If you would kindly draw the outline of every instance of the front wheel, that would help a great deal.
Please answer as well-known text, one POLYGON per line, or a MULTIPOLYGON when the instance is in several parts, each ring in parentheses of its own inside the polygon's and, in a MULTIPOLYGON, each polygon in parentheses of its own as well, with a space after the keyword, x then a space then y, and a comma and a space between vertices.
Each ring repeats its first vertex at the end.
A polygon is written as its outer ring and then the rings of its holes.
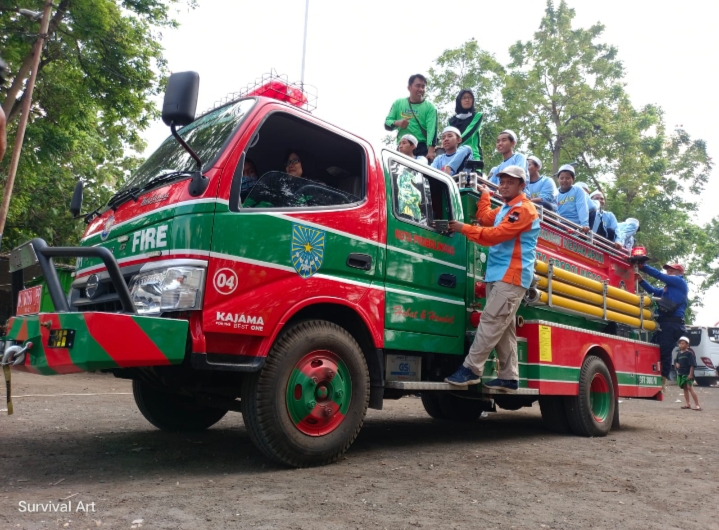
POLYGON ((584 362, 580 374, 578 395, 565 398, 565 404, 569 425, 574 434, 582 436, 605 436, 611 429, 615 413, 616 401, 611 375, 605 363, 599 358, 595 356, 588 356, 584 362))
POLYGON ((282 464, 299 467, 327 464, 337 460, 349 447, 359 433, 368 407, 370 382, 368 370, 361 348, 348 332, 335 324, 320 319, 298 323, 282 333, 271 350, 261 371, 245 379, 242 391, 242 412, 245 425, 255 445, 268 457, 282 464))
POLYGON ((224 409, 218 409, 196 404, 186 397, 161 391, 139 380, 133 380, 133 395, 138 408, 144 417, 153 425, 162 430, 174 432, 183 431, 201 431, 210 427, 222 419, 228 411, 224 409))

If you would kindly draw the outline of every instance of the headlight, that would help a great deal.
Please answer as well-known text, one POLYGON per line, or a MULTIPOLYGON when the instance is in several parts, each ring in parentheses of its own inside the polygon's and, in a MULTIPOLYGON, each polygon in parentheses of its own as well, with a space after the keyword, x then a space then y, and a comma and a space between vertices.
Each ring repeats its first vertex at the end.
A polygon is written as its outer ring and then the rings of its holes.
POLYGON ((138 273, 132 280, 130 284, 131 297, 139 314, 159 314, 164 311, 201 309, 205 272, 204 268, 185 266, 178 266, 138 273))

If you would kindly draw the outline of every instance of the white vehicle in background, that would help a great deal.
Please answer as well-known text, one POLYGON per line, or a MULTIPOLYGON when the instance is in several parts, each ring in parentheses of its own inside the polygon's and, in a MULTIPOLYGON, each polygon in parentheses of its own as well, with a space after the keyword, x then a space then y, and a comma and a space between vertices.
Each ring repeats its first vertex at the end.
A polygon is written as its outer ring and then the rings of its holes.
MULTIPOLYGON (((706 387, 719 382, 719 373, 716 371, 719 366, 719 327, 709 327, 691 326, 687 328, 687 336, 690 340, 690 348, 694 351, 696 359, 696 365, 694 371, 695 380, 697 385, 706 387)), ((674 365, 674 357, 671 364, 674 365)))

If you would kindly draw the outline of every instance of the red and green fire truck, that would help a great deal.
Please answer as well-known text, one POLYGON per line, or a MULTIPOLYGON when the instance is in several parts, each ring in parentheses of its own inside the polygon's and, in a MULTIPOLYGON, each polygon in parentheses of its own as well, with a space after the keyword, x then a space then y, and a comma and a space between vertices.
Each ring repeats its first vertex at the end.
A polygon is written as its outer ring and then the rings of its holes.
MULTIPOLYGON (((443 219, 473 221, 478 195, 474 188, 390 149, 376 150, 367 142, 310 114, 305 92, 282 79, 268 80, 195 119, 199 77, 188 71, 170 77, 162 116, 173 132, 106 205, 84 216, 88 225, 80 247, 51 247, 37 238, 12 251, 11 267, 18 312, 7 324, 3 363, 25 372, 48 375, 100 370, 132 380, 136 406, 153 426, 171 431, 208 429, 230 411, 240 411, 253 442, 267 457, 294 467, 330 463, 348 449, 360 430, 368 407, 382 409, 383 401, 417 393, 430 417, 469 422, 498 407, 513 411, 538 401, 548 429, 599 437, 618 424, 617 399, 623 397, 661 399, 659 352, 646 338, 655 325, 636 290, 635 272, 627 252, 596 236, 579 233, 557 217, 544 212, 537 256, 537 279, 518 315, 520 390, 501 394, 478 386, 456 387, 442 382, 462 362, 481 316, 486 290, 483 277, 488 249, 438 229, 443 219), (56 311, 46 314, 33 307, 31 292, 23 291, 22 269, 40 264, 56 311), (51 260, 60 257, 77 257, 76 275, 69 294, 61 288, 51 260), (300 160, 300 175, 285 173, 287 156, 300 160), (249 177, 251 165, 260 177, 249 177)), ((82 183, 78 184, 71 209, 77 215, 82 199, 82 183)), ((494 376, 497 360, 489 360, 483 377, 494 376)))

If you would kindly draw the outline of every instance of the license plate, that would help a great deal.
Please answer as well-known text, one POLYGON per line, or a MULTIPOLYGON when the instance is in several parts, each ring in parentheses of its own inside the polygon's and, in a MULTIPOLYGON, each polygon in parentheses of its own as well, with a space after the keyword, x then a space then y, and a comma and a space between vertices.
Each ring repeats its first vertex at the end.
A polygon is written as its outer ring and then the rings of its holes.
POLYGON ((42 285, 37 286, 20 291, 18 297, 17 315, 19 316, 23 315, 36 314, 40 312, 42 293, 42 285))
POLYGON ((417 356, 412 356, 389 354, 386 357, 386 381, 421 381, 421 357, 417 356))

